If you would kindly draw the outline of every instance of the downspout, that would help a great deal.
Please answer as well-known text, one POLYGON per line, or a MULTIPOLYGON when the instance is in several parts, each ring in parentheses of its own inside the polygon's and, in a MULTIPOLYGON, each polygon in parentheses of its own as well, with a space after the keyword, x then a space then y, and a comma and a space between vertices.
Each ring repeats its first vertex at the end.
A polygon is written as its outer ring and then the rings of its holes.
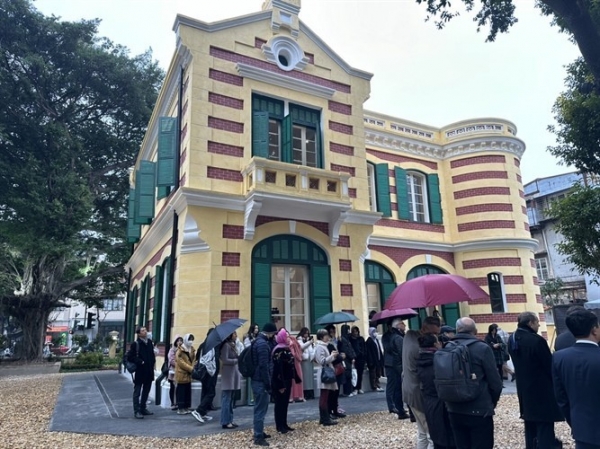
MULTIPOLYGON (((127 281, 126 303, 125 314, 124 328, 123 339, 123 346, 122 351, 125 356, 127 349, 127 341, 128 323, 130 314, 131 286, 132 272, 131 268, 128 270, 127 281)), ((119 363, 118 373, 121 374, 123 371, 123 362, 119 363)), ((131 253, 133 254, 133 244, 132 249, 131 253)))
MULTIPOLYGON (((169 265, 169 272, 167 289, 167 293, 169 300, 168 312, 165 322, 165 326, 167 330, 165 341, 165 358, 166 360, 171 346, 170 340, 172 324, 173 300, 174 275, 175 261, 177 255, 178 233, 178 214, 174 209, 173 216, 170 258, 169 265)), ((181 121, 183 92, 183 82, 184 68, 181 66, 178 99, 178 123, 177 146, 175 169, 175 184, 172 193, 178 190, 180 186, 181 129, 182 119, 181 121)), ((161 373, 155 382, 155 401, 156 405, 161 405, 161 383, 165 376, 161 373)))

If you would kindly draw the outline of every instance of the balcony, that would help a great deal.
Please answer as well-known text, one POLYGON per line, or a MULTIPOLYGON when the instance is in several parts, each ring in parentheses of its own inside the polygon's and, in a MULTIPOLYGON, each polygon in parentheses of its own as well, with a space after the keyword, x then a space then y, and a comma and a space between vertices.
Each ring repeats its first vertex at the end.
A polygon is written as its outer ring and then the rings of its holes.
POLYGON ((242 172, 245 201, 245 239, 253 239, 256 218, 259 214, 293 220, 303 220, 329 222, 330 237, 337 245, 337 236, 348 211, 352 208, 348 190, 348 181, 351 175, 347 173, 337 172, 254 157, 242 172))

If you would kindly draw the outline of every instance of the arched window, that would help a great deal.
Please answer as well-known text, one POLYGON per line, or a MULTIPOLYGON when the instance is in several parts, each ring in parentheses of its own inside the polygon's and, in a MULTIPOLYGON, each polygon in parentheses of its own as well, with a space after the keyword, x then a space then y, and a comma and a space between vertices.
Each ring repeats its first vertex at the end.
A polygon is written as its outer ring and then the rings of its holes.
POLYGON ((366 261, 364 265, 365 273, 365 282, 367 293, 367 302, 368 312, 381 310, 389 296, 396 287, 397 286, 392 273, 386 268, 384 266, 372 261, 366 261))
POLYGON ((504 286, 503 277, 501 273, 496 272, 492 272, 487 275, 489 293, 490 297, 490 301, 492 313, 505 313, 507 308, 506 303, 506 299, 504 290, 504 286))

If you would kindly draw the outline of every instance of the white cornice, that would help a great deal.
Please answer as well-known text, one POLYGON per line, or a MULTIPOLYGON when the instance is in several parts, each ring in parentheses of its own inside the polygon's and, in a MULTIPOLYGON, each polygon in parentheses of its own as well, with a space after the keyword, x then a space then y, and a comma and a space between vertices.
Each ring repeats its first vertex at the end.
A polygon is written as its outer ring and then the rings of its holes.
POLYGON ((351 210, 346 213, 345 223, 350 224, 373 225, 382 218, 382 212, 370 212, 351 210))
POLYGON ((290 89, 328 99, 332 98, 335 92, 335 89, 330 88, 288 76, 258 68, 244 63, 237 63, 236 68, 240 76, 247 78, 290 89))
POLYGON ((441 243, 382 237, 371 236, 369 240, 369 245, 373 245, 400 248, 415 249, 426 251, 435 251, 459 253, 460 252, 469 252, 486 250, 507 249, 523 249, 533 251, 537 248, 538 244, 535 239, 515 239, 509 238, 487 239, 477 240, 455 244, 441 243))
POLYGON ((427 157, 442 160, 455 157, 466 154, 483 152, 487 151, 502 152, 514 155, 521 158, 525 150, 525 144, 518 138, 506 136, 484 136, 456 141, 446 145, 439 145, 425 142, 401 136, 388 132, 369 129, 365 129, 365 144, 375 146, 372 149, 382 148, 389 149, 422 157, 427 157))
POLYGON ((142 238, 135 248, 134 252, 129 260, 126 264, 126 269, 130 269, 134 272, 136 272, 144 261, 153 254, 151 253, 156 250, 156 244, 162 240, 167 233, 172 230, 173 218, 173 208, 171 204, 167 204, 160 214, 151 224, 147 232, 142 238))
POLYGON ((237 211, 242 212, 245 210, 244 199, 240 196, 236 196, 212 192, 200 191, 188 188, 180 188, 175 194, 171 201, 173 207, 179 215, 189 206, 195 206, 222 209, 237 211))
POLYGON ((182 25, 208 32, 214 32, 249 24, 266 20, 271 18, 272 13, 271 9, 263 11, 233 18, 210 23, 179 14, 176 17, 173 27, 173 31, 177 32, 177 28, 182 25))

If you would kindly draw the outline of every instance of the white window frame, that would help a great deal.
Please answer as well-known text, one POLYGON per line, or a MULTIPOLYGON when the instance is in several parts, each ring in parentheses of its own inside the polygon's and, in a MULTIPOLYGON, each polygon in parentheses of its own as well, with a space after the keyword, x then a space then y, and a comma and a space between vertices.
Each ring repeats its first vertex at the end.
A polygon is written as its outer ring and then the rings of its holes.
POLYGON ((268 155, 268 159, 273 160, 280 161, 281 159, 282 146, 281 137, 281 121, 277 119, 269 119, 269 134, 268 155), (275 134, 271 134, 271 124, 275 124, 277 127, 277 138, 278 142, 276 146, 277 148, 277 152, 276 157, 272 154, 272 150, 275 146, 271 144, 271 136, 275 134))
POLYGON ((369 196, 370 210, 374 212, 378 211, 377 199, 376 190, 376 180, 375 165, 371 163, 367 163, 367 177, 369 196))
MULTIPOLYGON (((308 270, 306 266, 299 265, 273 264, 271 266, 272 274, 275 269, 282 268, 284 269, 284 278, 282 283, 284 284, 284 298, 271 298, 274 299, 284 299, 285 314, 280 313, 271 315, 274 318, 280 318, 283 322, 282 326, 291 333, 296 333, 301 329, 292 329, 291 324, 291 320, 292 316, 300 316, 299 314, 293 315, 291 313, 291 292, 290 288, 291 272, 292 269, 303 271, 304 313, 304 324, 300 327, 310 327, 310 312, 308 270)), ((272 276, 272 284, 280 282, 274 280, 274 276, 272 276)), ((273 287, 271 287, 271 291, 273 291, 273 287)))
POLYGON ((415 222, 430 223, 428 194, 427 187, 427 179, 423 174, 411 171, 407 171, 406 175, 407 185, 407 192, 409 207, 410 220, 415 222), (419 214, 416 209, 415 205, 417 204, 417 194, 415 190, 416 185, 414 181, 417 179, 421 180, 423 215, 423 219, 419 219, 419 214))
POLYGON ((547 257, 542 257, 538 258, 535 258, 536 270, 536 274, 538 278, 539 281, 545 281, 551 278, 549 266, 547 257), (547 276, 543 276, 543 272, 545 269, 546 275, 547 276), (541 266, 544 265, 546 266, 541 266))
MULTIPOLYGON (((508 309, 507 304, 505 289, 505 286, 502 273, 496 272, 490 272, 487 277, 486 275, 486 279, 488 282, 488 290, 490 290, 489 285, 489 281, 488 277, 489 275, 496 276, 498 277, 498 281, 500 285, 501 291, 501 296, 503 308, 504 309, 500 312, 494 312, 492 307, 492 313, 506 313, 508 309)), ((490 308, 491 306, 492 297, 490 293, 490 308)))
POLYGON ((381 308, 380 304, 381 298, 380 284, 376 282, 366 282, 367 305, 367 309, 368 315, 372 310, 379 311, 381 308), (369 295, 369 286, 376 286, 376 294, 372 295, 369 295), (376 303, 378 307, 371 307, 371 300, 375 299, 374 303, 376 303))
POLYGON ((303 125, 292 124, 292 161, 294 157, 294 153, 298 150, 295 145, 298 139, 294 137, 293 133, 296 128, 301 130, 300 144, 301 148, 298 149, 301 151, 301 161, 295 161, 293 162, 303 166, 315 168, 317 167, 317 133, 316 129, 303 125), (308 129, 312 129, 315 134, 315 139, 311 141, 314 143, 314 161, 313 165, 308 165, 307 162, 307 148, 306 150, 308 140, 306 136, 308 129))

